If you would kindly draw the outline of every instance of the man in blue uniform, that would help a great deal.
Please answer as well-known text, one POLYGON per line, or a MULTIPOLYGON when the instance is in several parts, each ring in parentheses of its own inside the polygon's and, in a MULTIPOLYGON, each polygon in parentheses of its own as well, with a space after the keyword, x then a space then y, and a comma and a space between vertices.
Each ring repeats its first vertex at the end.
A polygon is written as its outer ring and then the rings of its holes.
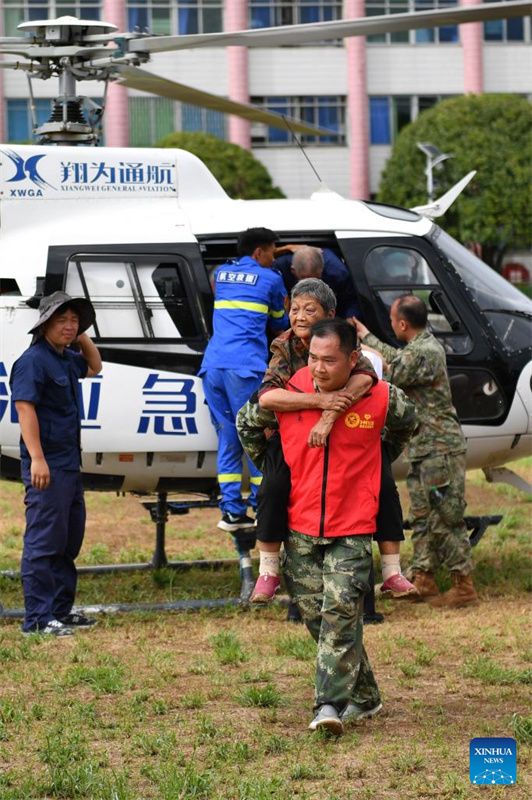
MULTIPOLYGON (((288 327, 288 318, 285 311, 285 291, 282 279, 276 271, 268 269, 273 263, 277 237, 273 231, 265 228, 251 228, 240 234, 237 243, 238 261, 218 267, 214 273, 214 287, 215 295, 213 325, 214 332, 206 350, 199 375, 203 377, 204 392, 219 440, 218 453, 218 481, 220 486, 222 518, 218 525, 220 529, 231 532, 254 526, 254 521, 246 515, 246 506, 241 495, 243 450, 236 430, 236 414, 260 386, 268 362, 267 327, 277 334, 288 327)), ((256 509, 256 493, 261 480, 261 474, 248 458, 251 484, 250 505, 256 509)))
POLYGON ((277 249, 278 256, 272 266, 281 273, 286 289, 289 294, 297 282, 306 278, 315 278, 323 280, 335 293, 337 300, 336 315, 344 319, 354 317, 359 318, 361 313, 351 277, 347 267, 333 251, 327 248, 321 249, 304 245, 285 245, 277 249))
POLYGON ((80 470, 81 461, 79 395, 78 379, 98 374, 102 367, 99 352, 85 332, 94 322, 95 314, 91 303, 83 298, 72 298, 60 291, 41 299, 39 320, 29 333, 33 334, 32 344, 14 364, 10 381, 21 429, 21 473, 25 487, 26 523, 21 570, 25 607, 25 617, 22 629, 24 634, 35 633, 70 636, 76 627, 90 627, 96 622, 72 611, 77 583, 75 560, 82 546, 85 524, 85 508, 80 470), (80 347, 80 354, 68 348, 75 340, 80 347))

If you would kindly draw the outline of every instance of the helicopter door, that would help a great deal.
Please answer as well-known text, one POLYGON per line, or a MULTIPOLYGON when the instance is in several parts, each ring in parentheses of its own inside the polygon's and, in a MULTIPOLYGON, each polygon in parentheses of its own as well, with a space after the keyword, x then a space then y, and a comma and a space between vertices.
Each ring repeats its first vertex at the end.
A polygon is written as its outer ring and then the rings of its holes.
POLYGON ((338 234, 341 247, 355 279, 364 314, 364 322, 378 337, 394 346, 401 346, 394 336, 389 319, 391 305, 397 297, 407 294, 414 294, 423 300, 427 308, 429 329, 442 345, 447 353, 448 367, 454 403, 462 422, 481 423, 500 420, 507 407, 503 394, 494 373, 486 367, 485 338, 469 307, 464 306, 460 292, 450 279, 432 248, 426 241, 412 237, 390 237, 377 240, 348 238, 341 239, 342 234, 338 234), (482 349, 481 359, 475 354, 482 349))
POLYGON ((436 273, 422 240, 401 238, 392 240, 381 239, 377 241, 354 239, 339 240, 351 272, 355 271, 355 283, 362 302, 366 324, 387 340, 393 339, 389 318, 390 309, 395 299, 406 294, 413 294, 421 298, 427 307, 429 330, 437 337, 448 353, 468 353, 472 347, 472 338, 463 320, 456 310, 436 273))

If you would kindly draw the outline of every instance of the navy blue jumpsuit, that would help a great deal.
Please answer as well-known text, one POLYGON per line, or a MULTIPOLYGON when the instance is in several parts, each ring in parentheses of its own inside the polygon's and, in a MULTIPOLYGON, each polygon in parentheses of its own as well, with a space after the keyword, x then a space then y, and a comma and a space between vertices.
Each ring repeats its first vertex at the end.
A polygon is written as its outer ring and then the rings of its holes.
POLYGON ((34 404, 39 424, 41 446, 50 471, 50 487, 41 491, 31 486, 31 459, 23 438, 20 443, 22 480, 25 486, 26 524, 21 570, 25 607, 24 632, 45 628, 52 619, 60 619, 70 614, 74 602, 77 580, 75 561, 83 541, 86 514, 80 470, 81 461, 79 395, 78 380, 87 376, 88 362, 80 355, 66 348, 61 355, 45 338, 41 338, 21 355, 13 367, 10 380, 13 401, 24 401, 34 404))

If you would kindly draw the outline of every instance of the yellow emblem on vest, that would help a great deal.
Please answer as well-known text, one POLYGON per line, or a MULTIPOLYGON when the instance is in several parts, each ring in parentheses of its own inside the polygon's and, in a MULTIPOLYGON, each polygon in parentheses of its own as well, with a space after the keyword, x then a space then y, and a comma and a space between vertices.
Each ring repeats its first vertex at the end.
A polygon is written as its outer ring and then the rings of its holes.
POLYGON ((345 418, 345 424, 350 428, 355 428, 359 426, 361 420, 359 414, 355 412, 350 412, 352 413, 347 414, 345 418))
POLYGON ((374 428, 376 422, 372 419, 370 414, 364 414, 364 418, 360 423, 360 428, 370 429, 374 428))

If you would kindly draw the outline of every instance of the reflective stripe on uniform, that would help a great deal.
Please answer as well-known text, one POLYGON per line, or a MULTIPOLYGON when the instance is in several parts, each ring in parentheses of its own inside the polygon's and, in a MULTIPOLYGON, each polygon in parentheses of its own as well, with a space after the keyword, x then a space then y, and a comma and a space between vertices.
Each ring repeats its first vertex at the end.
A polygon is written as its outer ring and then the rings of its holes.
MULTIPOLYGON (((259 313, 268 314, 270 310, 266 304, 244 301, 240 301, 220 300, 214 302, 214 307, 216 310, 223 309, 245 310, 259 313)), ((281 315, 284 314, 284 310, 281 315)))
POLYGON ((235 474, 229 473, 227 474, 218 474, 217 478, 219 483, 241 482, 242 478, 242 474, 235 474))
POLYGON ((250 477, 250 484, 255 485, 260 485, 262 481, 262 476, 257 476, 255 477, 250 477))
POLYGON ((268 315, 274 318, 282 318, 285 314, 286 313, 284 309, 283 309, 279 311, 270 310, 268 315))

